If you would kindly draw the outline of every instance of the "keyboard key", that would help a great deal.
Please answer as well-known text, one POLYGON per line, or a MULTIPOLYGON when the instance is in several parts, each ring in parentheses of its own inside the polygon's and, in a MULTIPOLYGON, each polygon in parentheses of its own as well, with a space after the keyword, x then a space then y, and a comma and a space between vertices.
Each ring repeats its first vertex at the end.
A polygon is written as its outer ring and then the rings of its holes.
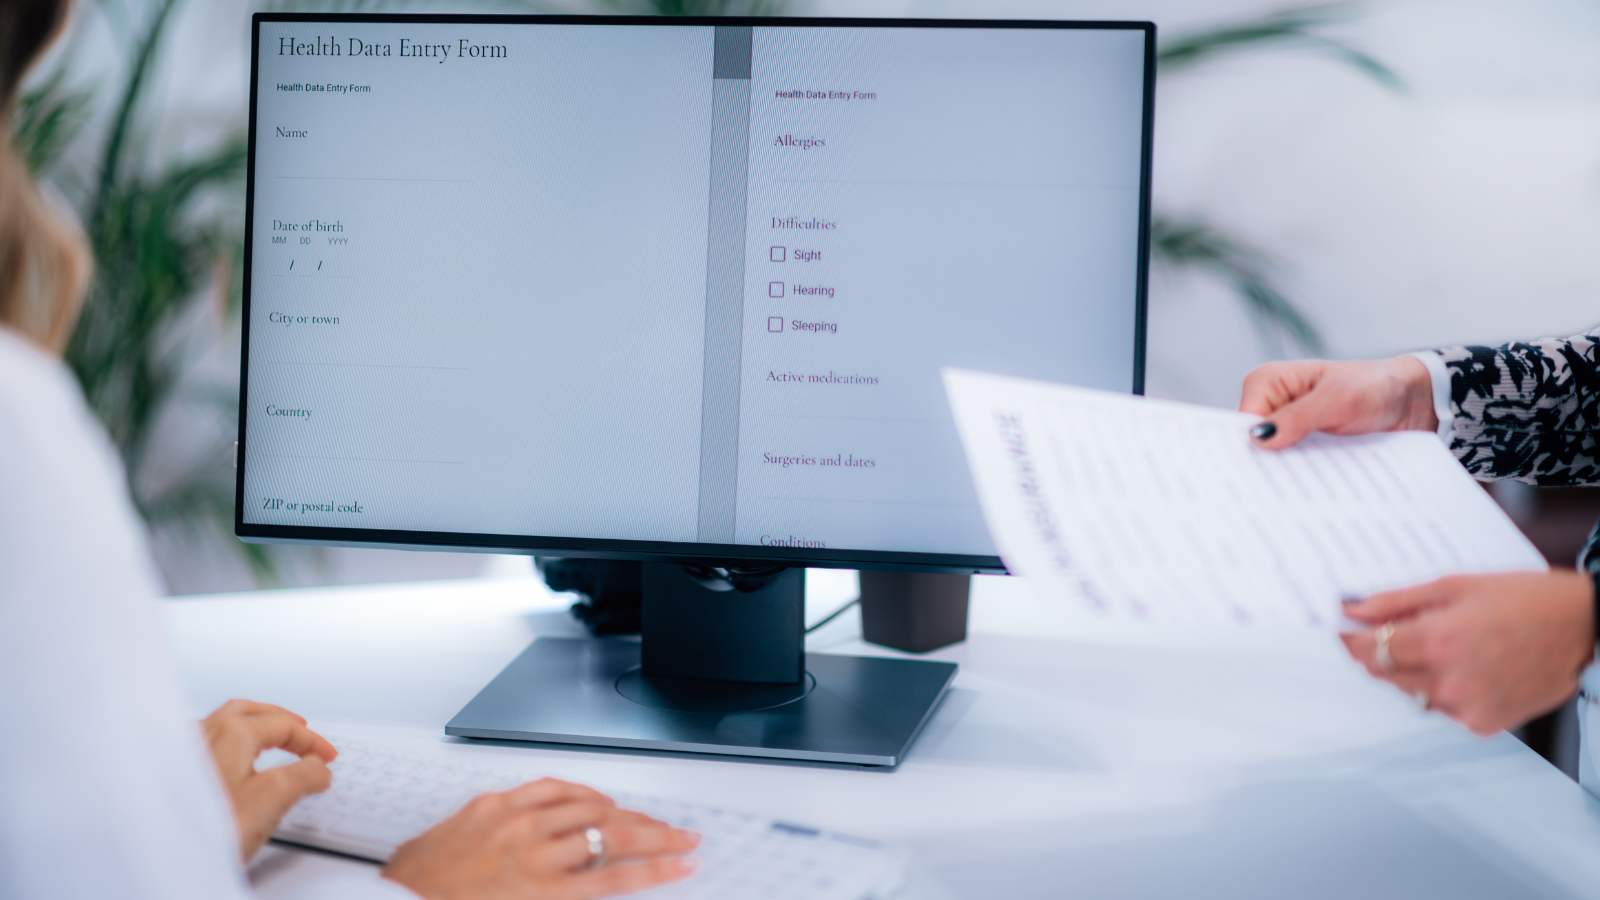
POLYGON ((347 814, 350 818, 373 822, 380 822, 384 814, 384 808, 370 802, 357 800, 347 814))
POLYGON ((391 807, 396 805, 402 796, 401 792, 385 785, 372 787, 363 793, 363 798, 368 802, 383 807, 391 807))
POLYGON ((447 800, 437 799, 428 799, 423 802, 419 808, 419 812, 432 817, 437 820, 447 817, 460 808, 460 804, 453 803, 447 800))
POLYGON ((375 784, 384 775, 380 771, 369 769, 353 767, 339 774, 341 779, 349 783, 363 785, 375 784))
POLYGON ((417 834, 407 827, 379 822, 343 820, 332 827, 330 833, 339 837, 350 838, 368 844, 397 846, 417 834))
POLYGON ((412 811, 419 809, 424 801, 424 797, 412 792, 418 785, 412 784, 405 786, 409 789, 397 792, 397 796, 392 800, 391 805, 397 808, 412 811))
POLYGON ((380 767, 382 771, 398 776, 408 775, 417 772, 421 767, 416 761, 402 758, 390 758, 380 767))
POLYGON ((337 823, 342 821, 342 817, 325 813, 320 810, 296 809, 285 817, 284 824, 289 827, 313 832, 327 830, 337 823))

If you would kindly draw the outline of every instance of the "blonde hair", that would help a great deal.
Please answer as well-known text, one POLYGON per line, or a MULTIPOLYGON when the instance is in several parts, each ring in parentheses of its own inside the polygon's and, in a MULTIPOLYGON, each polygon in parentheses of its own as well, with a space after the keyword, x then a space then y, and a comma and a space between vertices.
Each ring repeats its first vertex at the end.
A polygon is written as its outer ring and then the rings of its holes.
POLYGON ((46 349, 59 354, 70 338, 92 271, 91 257, 84 236, 76 224, 40 194, 10 136, 14 131, 15 112, 23 76, 65 25, 68 3, 63 0, 4 0, 0 5, 0 123, 9 137, 0 143, 0 324, 12 328, 46 349))

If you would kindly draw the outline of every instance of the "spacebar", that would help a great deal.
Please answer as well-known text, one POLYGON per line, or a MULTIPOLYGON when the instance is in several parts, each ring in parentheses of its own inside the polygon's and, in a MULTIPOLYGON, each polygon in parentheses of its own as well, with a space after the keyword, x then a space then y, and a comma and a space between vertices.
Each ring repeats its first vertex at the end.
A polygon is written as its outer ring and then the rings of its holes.
POLYGON ((346 819, 329 830, 332 835, 355 840, 392 850, 400 844, 416 835, 414 829, 363 820, 346 819))

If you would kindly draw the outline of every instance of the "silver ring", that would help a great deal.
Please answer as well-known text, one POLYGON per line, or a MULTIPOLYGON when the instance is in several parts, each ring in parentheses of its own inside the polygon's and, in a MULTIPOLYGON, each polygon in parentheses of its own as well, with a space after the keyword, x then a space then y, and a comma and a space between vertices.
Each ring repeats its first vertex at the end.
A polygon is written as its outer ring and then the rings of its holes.
POLYGON ((1395 629, 1391 622, 1385 622, 1377 628, 1375 635, 1375 658, 1380 668, 1385 672, 1393 672, 1394 664, 1390 651, 1389 644, 1395 629))
POLYGON ((585 828, 583 836, 587 844, 587 851, 590 857, 587 867, 596 868, 603 865, 606 853, 604 835, 600 828, 594 827, 585 828))

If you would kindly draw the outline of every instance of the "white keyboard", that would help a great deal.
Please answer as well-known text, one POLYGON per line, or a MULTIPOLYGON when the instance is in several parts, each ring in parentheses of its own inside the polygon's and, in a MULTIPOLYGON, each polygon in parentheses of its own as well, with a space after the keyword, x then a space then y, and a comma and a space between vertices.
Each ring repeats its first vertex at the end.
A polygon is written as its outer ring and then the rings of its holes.
MULTIPOLYGON (((663 899, 726 898, 730 900, 867 900, 889 896, 899 888, 905 861, 904 854, 874 841, 681 801, 611 793, 618 804, 704 835, 697 852, 700 869, 686 880, 632 896, 663 899)), ((466 801, 483 792, 505 790, 538 776, 511 776, 502 771, 452 763, 375 744, 330 738, 341 753, 332 766, 332 789, 304 799, 287 814, 274 836, 279 841, 330 850, 380 862, 386 861, 398 845, 452 814, 466 801)))

